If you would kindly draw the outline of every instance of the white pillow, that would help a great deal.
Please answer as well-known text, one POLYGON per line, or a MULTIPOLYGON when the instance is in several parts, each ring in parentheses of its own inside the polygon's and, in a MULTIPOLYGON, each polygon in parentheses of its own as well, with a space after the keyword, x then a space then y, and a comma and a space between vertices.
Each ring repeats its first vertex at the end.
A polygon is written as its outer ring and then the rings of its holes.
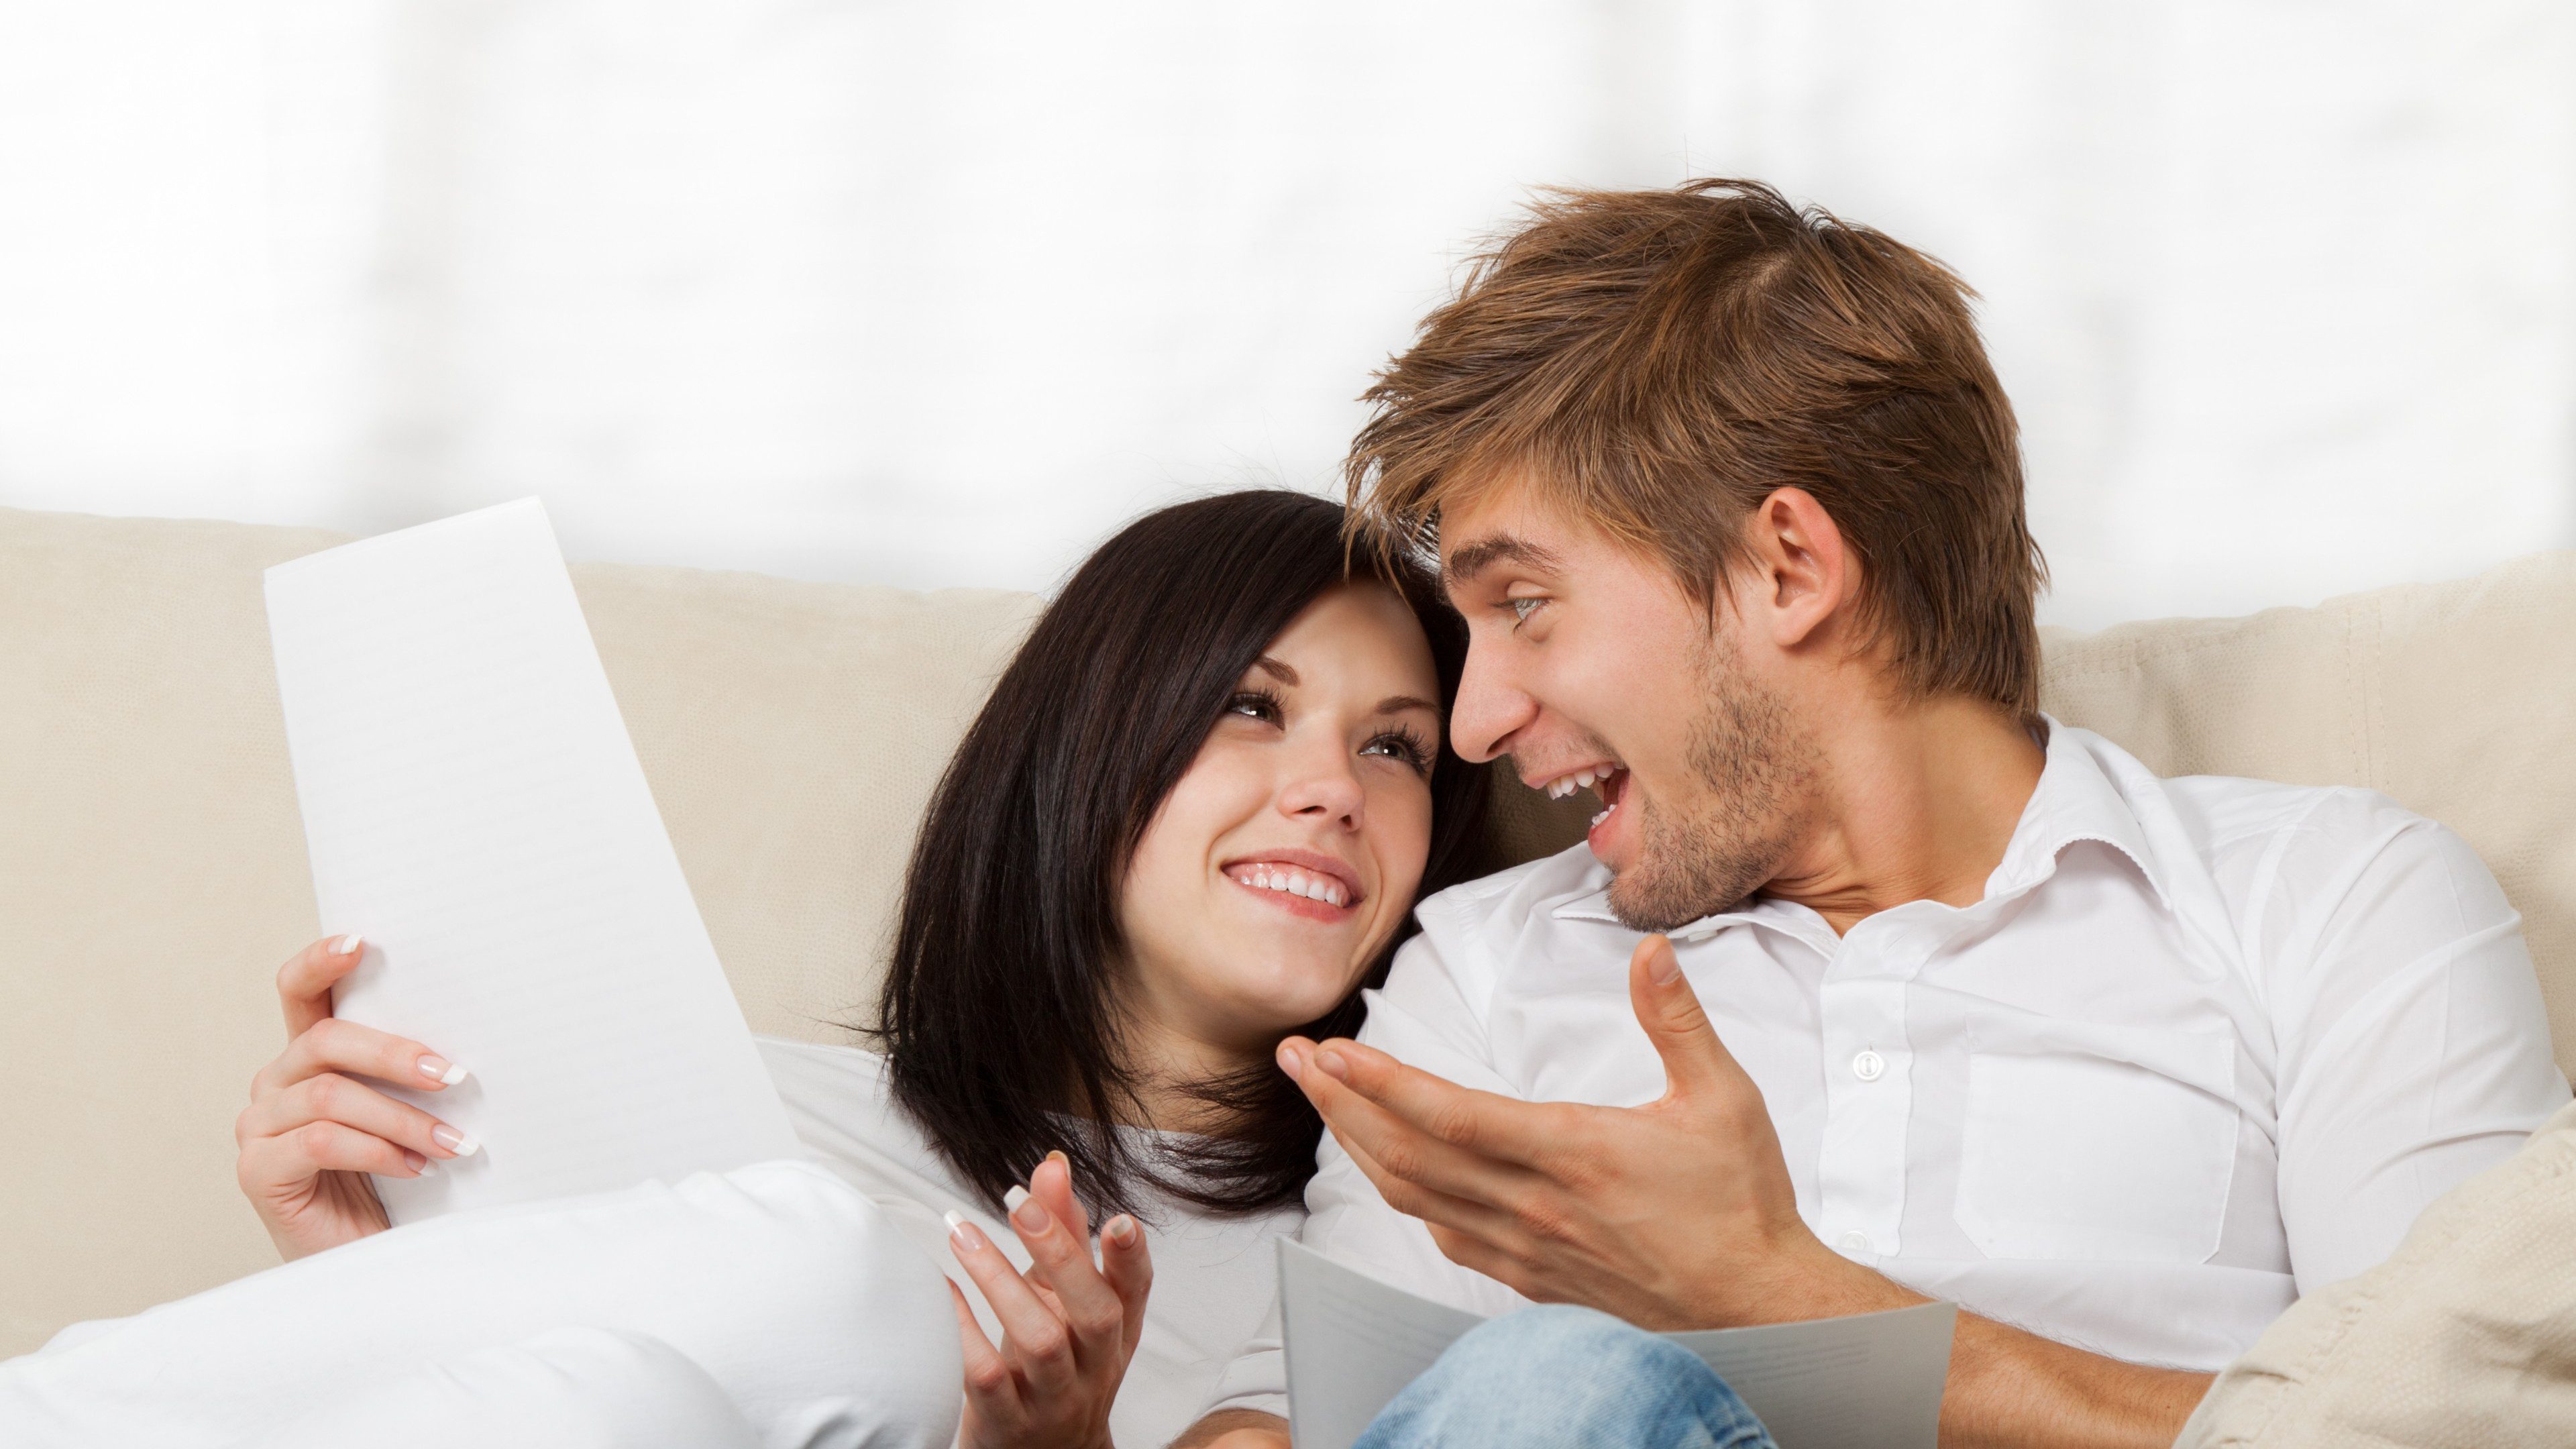
POLYGON ((634 1372, 637 1335, 696 1365, 770 1449, 949 1444, 959 1418, 961 1365, 945 1280, 864 1197, 815 1163, 782 1161, 586 1198, 449 1215, 367 1238, 107 1325, 75 1325, 38 1353, 0 1364, 0 1441, 15 1449, 138 1444, 164 1449, 233 1449, 284 1432, 319 1403, 374 1393, 452 1398, 464 1388, 543 1384, 539 1399, 563 1397, 539 1372, 566 1341, 537 1339, 557 1329, 588 1327, 630 1336, 620 1358, 594 1340, 573 1359, 607 1377, 634 1372), (439 1386, 417 1376, 444 1362, 459 1376, 439 1386), (517 1344, 521 1356, 463 1361, 517 1344))

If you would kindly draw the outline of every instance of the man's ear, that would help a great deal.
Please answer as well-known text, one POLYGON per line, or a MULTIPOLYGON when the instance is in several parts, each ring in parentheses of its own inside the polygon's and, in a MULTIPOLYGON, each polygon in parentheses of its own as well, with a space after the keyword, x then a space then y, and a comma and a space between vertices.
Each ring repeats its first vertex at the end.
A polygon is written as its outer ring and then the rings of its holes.
POLYGON ((1858 565, 1833 519, 1811 494, 1796 487, 1782 487, 1768 494, 1745 521, 1744 540, 1750 558, 1737 587, 1747 624, 1763 632, 1778 649, 1794 650, 1814 637, 1819 629, 1846 611, 1858 587, 1858 565))

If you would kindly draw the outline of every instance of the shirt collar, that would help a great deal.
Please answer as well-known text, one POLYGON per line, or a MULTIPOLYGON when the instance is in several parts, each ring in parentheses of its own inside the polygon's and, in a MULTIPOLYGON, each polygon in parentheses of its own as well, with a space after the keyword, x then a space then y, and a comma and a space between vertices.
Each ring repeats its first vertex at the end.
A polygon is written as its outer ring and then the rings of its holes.
MULTIPOLYGON (((2054 875, 2063 850, 2080 842, 2098 842, 2118 851, 2134 865, 2162 907, 2170 909, 2170 898, 2141 822, 2088 743, 2090 736, 2043 715, 2048 734, 2041 776, 1987 885, 1984 900, 1989 902, 2025 893, 2054 875)), ((1763 925, 1802 936, 1815 913, 1785 902, 1758 897, 1674 929, 1675 938, 1695 939, 1731 923, 1763 925)), ((1599 886, 1559 903, 1550 913, 1557 918, 1617 922, 1607 903, 1609 880, 1605 870, 1599 886)))

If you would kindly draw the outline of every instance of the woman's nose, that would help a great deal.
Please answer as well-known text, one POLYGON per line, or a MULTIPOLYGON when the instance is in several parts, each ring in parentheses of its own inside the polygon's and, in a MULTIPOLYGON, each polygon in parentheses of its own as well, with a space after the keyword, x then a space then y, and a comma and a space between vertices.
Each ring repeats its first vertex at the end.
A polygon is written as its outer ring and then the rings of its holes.
POLYGON ((1299 819, 1337 824, 1341 829, 1356 830, 1364 821, 1365 791, 1347 756, 1337 750, 1329 760, 1320 759, 1303 762, 1282 790, 1279 803, 1283 813, 1299 819))

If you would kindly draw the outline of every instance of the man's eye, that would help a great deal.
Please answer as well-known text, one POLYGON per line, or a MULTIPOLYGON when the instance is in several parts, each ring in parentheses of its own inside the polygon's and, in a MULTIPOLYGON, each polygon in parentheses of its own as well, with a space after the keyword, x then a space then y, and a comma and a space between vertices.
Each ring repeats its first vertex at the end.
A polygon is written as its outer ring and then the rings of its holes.
POLYGON ((1531 596, 1506 599, 1506 605, 1515 614, 1515 624, 1524 623, 1545 601, 1542 597, 1531 596))

